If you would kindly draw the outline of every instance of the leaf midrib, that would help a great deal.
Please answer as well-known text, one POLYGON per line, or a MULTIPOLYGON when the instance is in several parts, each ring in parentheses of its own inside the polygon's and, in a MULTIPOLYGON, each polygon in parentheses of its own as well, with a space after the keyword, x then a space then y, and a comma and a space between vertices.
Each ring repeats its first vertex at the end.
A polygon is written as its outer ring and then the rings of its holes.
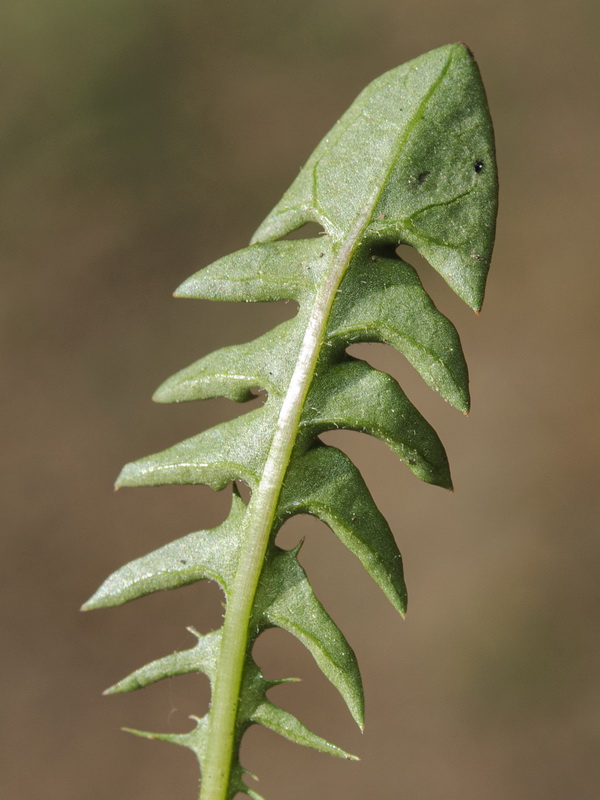
POLYGON ((227 800, 234 747, 238 701, 246 655, 249 628, 255 597, 272 531, 278 500, 297 436, 302 411, 313 379, 318 358, 326 337, 327 324, 338 289, 355 252, 368 227, 387 181, 412 131, 424 112, 425 107, 448 71, 452 57, 451 53, 438 77, 424 97, 407 126, 398 137, 388 166, 349 233, 341 242, 330 271, 316 296, 293 374, 280 411, 261 479, 250 500, 244 520, 244 543, 241 549, 235 581, 228 599, 221 646, 213 691, 206 748, 204 756, 200 800, 227 800))

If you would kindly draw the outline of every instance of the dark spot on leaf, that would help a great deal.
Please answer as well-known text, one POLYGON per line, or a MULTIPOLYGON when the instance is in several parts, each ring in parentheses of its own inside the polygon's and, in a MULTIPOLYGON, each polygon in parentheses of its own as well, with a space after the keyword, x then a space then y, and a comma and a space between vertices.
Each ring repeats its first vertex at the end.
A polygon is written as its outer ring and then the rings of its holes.
POLYGON ((477 161, 476 161, 474 165, 474 169, 476 173, 480 173, 483 169, 484 165, 483 161, 479 160, 477 161))
POLYGON ((426 171, 420 173, 417 179, 418 184, 420 185, 424 183, 427 178, 430 174, 430 172, 426 171))

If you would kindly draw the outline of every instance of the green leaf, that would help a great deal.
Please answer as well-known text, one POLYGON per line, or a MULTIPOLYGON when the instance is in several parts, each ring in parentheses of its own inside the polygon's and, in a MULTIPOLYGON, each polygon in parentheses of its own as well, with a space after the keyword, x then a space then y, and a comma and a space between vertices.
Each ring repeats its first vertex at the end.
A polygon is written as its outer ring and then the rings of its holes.
POLYGON ((138 669, 105 691, 104 694, 114 694, 124 692, 135 691, 165 678, 196 672, 201 672, 205 674, 213 681, 217 658, 221 642, 221 630, 215 631, 205 635, 200 634, 192 628, 187 629, 197 637, 196 646, 188 650, 174 653, 154 661, 138 669))
POLYGON ((246 507, 238 495, 233 493, 231 513, 224 523, 209 531, 201 531, 190 534, 129 563, 114 572, 82 607, 84 611, 123 604, 157 591, 177 588, 204 579, 210 579, 218 583, 225 592, 229 594, 237 566, 239 550, 241 543, 239 530, 243 523, 246 507))
POLYGON ((252 341, 215 351, 165 381, 154 395, 158 402, 183 402, 221 396, 243 403, 261 389, 268 394, 263 406, 124 467, 117 487, 204 483, 218 491, 231 482, 244 481, 252 492, 247 506, 234 490, 231 514, 215 529, 192 533, 126 565, 111 575, 83 608, 110 606, 203 579, 215 580, 224 590, 227 608, 221 629, 197 636, 196 646, 156 659, 113 686, 109 693, 135 690, 165 677, 191 672, 205 672, 211 681, 212 699, 208 713, 186 734, 136 734, 183 745, 195 751, 202 772, 201 800, 231 800, 238 793, 261 800, 245 783, 239 753, 244 732, 259 723, 291 740, 344 758, 354 758, 310 731, 295 717, 271 703, 265 693, 281 680, 265 678, 251 655, 258 635, 273 625, 292 633, 308 648, 321 670, 340 693, 361 728, 364 714, 362 682, 353 650, 316 597, 296 551, 284 551, 274 544, 278 531, 291 515, 306 513, 321 519, 358 559, 401 615, 407 610, 401 553, 359 472, 346 455, 318 439, 325 430, 350 429, 380 438, 419 479, 450 489, 449 463, 439 438, 392 377, 345 353, 354 342, 383 342, 399 350, 430 387, 463 413, 469 409, 468 373, 457 332, 428 297, 414 269, 394 252, 401 243, 415 247, 470 307, 480 310, 493 245, 497 191, 492 128, 478 69, 467 47, 454 43, 388 72, 368 86, 320 144, 282 199, 259 228, 251 245, 199 271, 179 287, 176 296, 221 301, 295 301, 297 316, 252 341), (319 223, 324 235, 312 239, 280 240, 309 221, 319 223))
POLYGON ((314 294, 322 278, 324 266, 330 253, 331 245, 325 238, 311 240, 282 241, 259 244, 243 249, 218 260, 186 280, 175 292, 176 297, 230 301, 271 301, 293 299, 299 301, 307 295, 314 294))
POLYGON ((335 448, 321 445, 314 448, 293 463, 288 472, 279 502, 279 524, 294 514, 307 513, 319 518, 328 525, 341 541, 361 562, 366 570, 377 583, 400 614, 405 615, 407 601, 401 556, 388 524, 377 508, 359 472, 347 456, 335 448))
POLYGON ((269 560, 263 569, 263 581, 256 595, 255 614, 256 624, 261 628, 276 626, 288 631, 306 646, 325 675, 339 691, 360 728, 364 728, 364 701, 361 678, 353 650, 314 594, 305 572, 297 560, 297 551, 284 551, 274 547, 269 560))
POLYGON ((140 459, 125 466, 117 479, 116 488, 150 486, 169 484, 205 484, 216 490, 222 489, 230 482, 240 479, 253 486, 259 483, 268 445, 268 438, 273 426, 274 419, 263 407, 243 416, 221 424, 155 455, 140 459))
POLYGON ((299 350, 304 330, 295 318, 278 326, 254 341, 221 349, 206 356, 165 381, 156 392, 153 399, 158 402, 180 402, 207 399, 220 396, 239 402, 247 401, 253 397, 252 389, 257 388, 268 391, 270 395, 283 396, 289 384, 295 359, 273 359, 273 354, 280 349, 283 341, 289 349, 288 353, 299 350))
POLYGON ((372 368, 364 362, 352 359, 340 363, 318 375, 315 379, 307 400, 301 426, 313 437, 323 431, 337 429, 350 429, 370 434, 383 440, 418 477, 427 482, 451 489, 451 481, 446 454, 437 434, 410 402, 395 380, 388 375, 372 368))
POLYGON ((255 234, 254 241, 276 239, 314 219, 330 234, 351 230, 357 218, 367 216, 364 237, 396 245, 405 243, 417 248, 463 300, 476 310, 480 310, 493 246, 497 205, 497 184, 493 132, 484 91, 475 61, 466 47, 459 44, 442 47, 389 72, 370 84, 322 141, 288 191, 255 234))
POLYGON ((139 737, 155 741, 163 741, 179 745, 190 749, 196 756, 201 768, 203 760, 206 743, 207 733, 207 716, 202 718, 190 717, 195 723, 195 727, 189 732, 181 734, 159 733, 150 732, 129 728, 124 728, 123 730, 139 737))
POLYGON ((288 712, 266 701, 258 707, 253 716, 253 721, 270 729, 295 743, 312 748, 324 753, 351 760, 358 760, 356 756, 350 754, 308 730, 298 719, 288 712))
POLYGON ((339 350, 354 342, 376 341, 388 344, 399 350, 418 371, 429 386, 438 392, 453 406, 464 412, 469 410, 468 374, 459 337, 453 325, 436 308, 424 290, 414 268, 401 260, 372 255, 365 258, 357 257, 346 274, 339 297, 333 309, 329 324, 329 341, 339 350))

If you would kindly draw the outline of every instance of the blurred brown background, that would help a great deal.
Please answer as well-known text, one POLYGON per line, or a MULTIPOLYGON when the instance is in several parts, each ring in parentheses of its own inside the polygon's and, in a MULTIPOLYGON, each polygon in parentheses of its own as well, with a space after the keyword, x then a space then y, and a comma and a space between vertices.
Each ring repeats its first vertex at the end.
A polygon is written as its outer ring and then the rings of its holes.
POLYGON ((141 601, 120 609, 83 615, 77 609, 113 568, 191 530, 219 523, 228 507, 228 494, 192 487, 111 492, 120 465, 183 439, 239 411, 228 400, 183 406, 154 406, 149 395, 164 378, 217 346, 249 339, 293 311, 292 306, 233 306, 171 300, 173 288, 196 269, 247 243, 254 229, 282 194, 314 146, 367 82, 382 72, 446 42, 466 41, 480 62, 496 127, 502 191, 497 246, 483 315, 477 320, 418 259, 413 259, 435 299, 460 330, 472 374, 473 411, 467 421, 421 385, 398 355, 376 346, 358 351, 395 374, 443 437, 453 468, 455 495, 418 483, 381 444, 355 434, 336 439, 360 465, 405 554, 411 611, 403 624, 368 577, 326 529, 301 517, 283 535, 290 544, 306 533, 303 561, 320 597, 357 651, 365 682, 368 727, 361 738, 337 696, 299 644, 280 632, 266 634, 256 650, 268 676, 301 675, 303 683, 278 689, 278 699, 317 731, 362 756, 350 765, 297 747, 255 728, 244 741, 244 763, 261 777, 257 789, 269 799, 398 797, 419 800, 550 800, 598 798, 600 783, 600 594, 598 365, 600 272, 598 266, 598 187, 600 5, 594 0, 476 2, 472 0, 352 0, 229 2, 178 0, 21 0, 0 9, 0 212, 4 532, 2 542, 2 798, 192 800, 196 795, 196 766, 189 752, 120 733, 122 725, 165 731, 187 729, 187 714, 204 712, 209 694, 203 677, 178 678, 129 696, 101 698, 100 691, 140 664, 191 643, 184 626, 217 627, 222 612, 219 591, 205 584, 141 601))

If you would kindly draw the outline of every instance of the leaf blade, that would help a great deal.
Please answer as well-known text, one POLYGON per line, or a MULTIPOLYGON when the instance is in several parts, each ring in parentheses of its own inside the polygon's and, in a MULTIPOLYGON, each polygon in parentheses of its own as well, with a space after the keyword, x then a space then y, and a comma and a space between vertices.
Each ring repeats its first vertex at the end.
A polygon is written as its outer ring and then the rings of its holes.
POLYGON ((265 692, 277 681, 267 681, 251 658, 252 645, 262 630, 274 624, 292 633, 307 647, 362 728, 364 703, 358 664, 348 642, 316 598, 295 551, 283 552, 274 543, 279 526, 294 513, 309 513, 323 520, 357 557, 402 615, 407 607, 401 555, 359 472, 344 454, 319 442, 319 433, 342 426, 380 437, 422 480, 451 487, 447 457, 439 439, 392 378, 348 357, 344 350, 355 341, 382 341, 398 349, 436 392, 465 413, 469 408, 468 373, 456 329, 434 306, 411 267, 392 254, 398 244, 409 244, 421 252, 461 298, 477 311, 481 306, 494 235, 497 187, 492 127, 477 67, 466 46, 454 44, 433 51, 373 81, 320 144, 286 194, 258 230, 251 246, 221 259, 190 278, 175 292, 179 297, 266 302, 292 299, 300 305, 296 318, 252 342, 216 351, 167 380, 154 395, 159 402, 180 402, 222 395, 237 401, 249 400, 256 386, 269 392, 265 406, 124 467, 117 486, 203 483, 218 491, 234 480, 246 481, 252 493, 248 508, 234 495, 231 517, 213 531, 197 531, 114 572, 83 608, 106 607, 205 578, 216 580, 225 590, 227 606, 223 628, 199 639, 197 647, 157 659, 116 684, 112 691, 132 690, 169 675, 198 670, 209 674, 213 691, 211 710, 189 734, 137 734, 185 745, 196 753, 203 773, 202 800, 231 800, 237 791, 259 798, 243 781, 238 747, 248 725, 258 721, 296 741, 339 755, 343 752, 308 731, 297 719, 267 701, 265 692), (326 234, 317 240, 274 241, 310 220, 320 222, 326 234))
POLYGON ((323 673, 338 690, 360 729, 364 728, 364 698, 361 679, 355 654, 342 633, 332 620, 316 597, 304 571, 297 560, 297 551, 283 551, 276 547, 263 571, 264 578, 256 599, 257 624, 261 627, 277 626, 291 633, 309 650, 323 673))
POLYGON ((293 715, 269 702, 265 702, 258 707, 253 716, 253 721, 260 724, 293 742, 316 750, 331 755, 349 760, 360 760, 354 756, 310 731, 293 715))

